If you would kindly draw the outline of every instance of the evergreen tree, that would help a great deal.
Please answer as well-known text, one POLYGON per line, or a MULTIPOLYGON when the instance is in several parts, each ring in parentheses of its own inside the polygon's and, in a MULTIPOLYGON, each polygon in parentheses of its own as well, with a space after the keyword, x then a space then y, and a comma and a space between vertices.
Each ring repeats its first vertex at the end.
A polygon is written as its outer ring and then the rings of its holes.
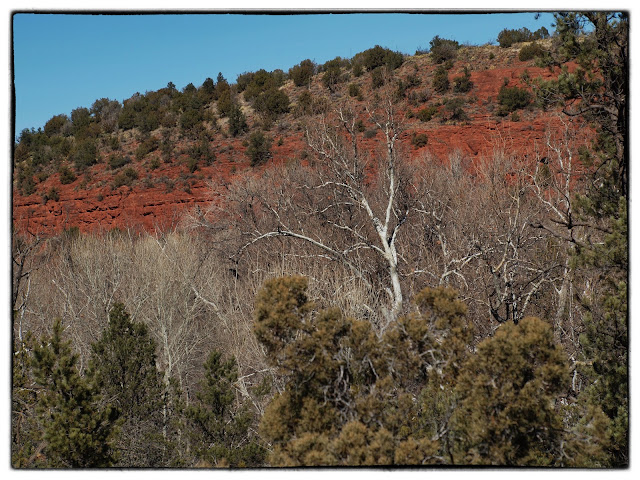
POLYGON ((271 157, 271 139, 265 136, 262 132, 258 131, 251 134, 249 141, 249 145, 247 148, 247 154, 251 161, 251 166, 258 166, 267 162, 271 157))
POLYGON ((123 422, 116 443, 122 453, 118 465, 128 467, 153 467, 161 466, 163 443, 165 392, 161 374, 156 367, 156 345, 145 324, 132 321, 123 304, 117 302, 109 313, 109 322, 99 341, 92 345, 92 355, 90 365, 90 371, 104 398, 116 406, 121 413, 123 422))
POLYGON ((629 22, 625 12, 556 13, 557 54, 549 60, 550 68, 562 66, 557 80, 536 81, 537 100, 544 105, 560 106, 567 115, 583 117, 593 125, 597 134, 590 150, 583 150, 581 160, 591 173, 587 190, 575 198, 575 214, 565 227, 571 231, 578 222, 586 230, 582 238, 574 241, 574 266, 593 278, 592 295, 579 298, 585 307, 585 331, 581 338, 585 356, 583 364, 589 367, 584 370, 593 383, 588 393, 593 408, 600 406, 610 420, 610 463, 615 466, 628 465, 628 306, 628 223, 627 219, 628 165, 629 22), (570 72, 563 64, 572 60, 578 67, 570 72))
POLYGON ((64 341, 62 337, 63 330, 61 320, 55 320, 52 338, 43 338, 40 344, 34 348, 32 362, 34 378, 43 389, 38 398, 38 410, 43 428, 43 439, 45 443, 43 450, 47 466, 57 468, 109 467, 115 463, 115 454, 113 444, 117 428, 118 410, 110 405, 102 404, 97 388, 90 381, 79 374, 77 367, 78 356, 71 351, 71 341, 64 341))
MULTIPOLYGON (((385 465, 442 463, 441 428, 447 429, 446 421, 437 420, 435 429, 430 423, 434 412, 428 403, 419 401, 421 392, 430 380, 433 392, 450 391, 470 339, 470 331, 464 318, 466 308, 449 289, 424 290, 417 298, 420 312, 400 319, 382 338, 375 334, 369 322, 346 318, 338 309, 332 308, 318 312, 306 296, 307 283, 303 277, 289 277, 267 281, 257 296, 254 330, 258 339, 265 347, 268 360, 286 382, 284 390, 273 398, 261 420, 261 431, 272 448, 269 458, 271 464, 280 466, 345 465, 385 465)), ((450 415, 451 403, 448 399, 444 416, 450 415)))
POLYGON ((563 437, 562 419, 554 404, 557 396, 566 389, 568 378, 568 367, 562 350, 553 343, 553 333, 550 326, 537 318, 529 317, 516 324, 509 323, 501 326, 492 338, 486 340, 478 346, 477 354, 469 358, 465 365, 457 387, 459 402, 453 418, 453 453, 454 463, 461 465, 477 464, 511 466, 552 466, 558 459, 563 437))
POLYGON ((22 341, 15 339, 12 363, 12 431, 11 460, 13 468, 24 468, 43 467, 47 466, 40 452, 44 444, 42 440, 42 426, 37 411, 39 389, 34 380, 31 368, 31 352, 34 346, 34 340, 31 334, 27 333, 22 341))
POLYGON ((254 422, 254 417, 246 407, 235 408, 236 399, 234 385, 238 378, 237 367, 234 357, 223 362, 221 352, 213 351, 204 365, 205 377, 197 394, 197 402, 184 409, 191 431, 191 444, 201 464, 213 466, 246 467, 254 467, 263 465, 266 451, 248 431, 254 422))
POLYGON ((248 126, 247 124, 246 117, 242 111, 241 107, 237 104, 233 104, 230 108, 230 110, 228 114, 229 118, 228 126, 229 130, 229 134, 234 137, 240 135, 248 130, 248 126))

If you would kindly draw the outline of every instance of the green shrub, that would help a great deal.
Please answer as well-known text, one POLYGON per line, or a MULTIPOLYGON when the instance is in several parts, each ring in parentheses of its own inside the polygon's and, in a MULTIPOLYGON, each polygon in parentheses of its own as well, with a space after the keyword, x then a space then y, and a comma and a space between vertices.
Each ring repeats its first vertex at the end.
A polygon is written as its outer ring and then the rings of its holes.
POLYGON ((378 135, 378 130, 376 129, 369 129, 364 132, 364 138, 366 139, 370 139, 376 137, 377 133, 378 135))
POLYGON ((47 191, 46 198, 48 200, 56 201, 56 202, 60 200, 60 197, 58 189, 54 186, 47 191))
POLYGON ((368 71, 373 70, 382 66, 386 66, 390 70, 396 69, 403 64, 404 57, 398 52, 394 52, 389 49, 377 45, 372 48, 358 54, 357 57, 361 58, 362 64, 368 71))
POLYGON ((471 75, 467 67, 464 67, 464 75, 454 78, 454 84, 453 88, 454 92, 459 93, 465 93, 470 91, 473 87, 473 83, 471 80, 471 75))
POLYGON ((325 87, 331 91, 333 91, 335 86, 343 80, 342 75, 342 60, 339 56, 335 59, 327 62, 323 65, 323 71, 322 82, 325 87))
POLYGON ((418 148, 422 148, 428 144, 428 136, 424 133, 416 134, 415 131, 412 135, 411 139, 411 143, 414 147, 418 148))
POLYGON ((498 102, 500 106, 497 115, 504 116, 516 110, 527 107, 530 103, 532 99, 532 96, 530 92, 523 88, 502 86, 498 95, 498 102))
POLYGON ((255 99, 254 103, 254 107, 257 112, 268 118, 274 119, 281 115, 289 112, 290 106, 290 100, 287 94, 283 91, 276 88, 273 88, 259 94, 255 99))
POLYGON ((316 66, 312 60, 306 59, 301 62, 297 65, 289 69, 289 77, 294 83, 297 87, 309 85, 310 82, 315 72, 316 66))
POLYGON ((228 89, 223 89, 219 95, 217 103, 217 107, 218 113, 221 117, 227 117, 231 111, 234 105, 232 98, 230 89, 226 88, 228 89))
POLYGON ((462 121, 468 119, 467 115, 463 108, 466 103, 464 99, 460 98, 453 98, 445 101, 443 105, 444 109, 445 115, 443 115, 443 121, 462 121))
POLYGON ((350 83, 348 88, 348 92, 349 96, 353 97, 357 97, 361 94, 359 85, 354 83, 350 83))
POLYGON ((371 75, 372 89, 376 89, 379 88, 384 85, 385 82, 384 75, 382 67, 378 67, 371 72, 371 75))
POLYGON ((77 145, 72 155, 75 169, 81 171, 97 163, 97 147, 95 141, 92 139, 81 140, 77 145))
POLYGON ((546 54, 546 50, 542 46, 535 42, 526 45, 521 48, 519 52, 518 57, 520 61, 527 61, 538 57, 542 57, 546 54))
POLYGON ((441 64, 446 62, 456 60, 457 52, 461 45, 457 41, 453 40, 443 39, 436 35, 430 42, 430 50, 432 61, 437 64, 441 64))
POLYGON ((159 141, 156 137, 152 136, 142 141, 136 150, 136 159, 141 160, 148 154, 156 150, 159 146, 159 141))
POLYGON ((419 120, 423 122, 427 122, 429 121, 437 114, 438 110, 436 106, 432 105, 428 107, 420 110, 416 115, 416 116, 419 120))
POLYGON ((299 95, 295 111, 295 114, 299 116, 304 115, 312 114, 313 96, 307 89, 299 95))
POLYGON ((499 34, 497 38, 500 47, 505 48, 511 47, 514 43, 518 43, 531 41, 548 38, 550 33, 548 31, 544 26, 532 33, 528 28, 524 27, 520 29, 503 29, 499 34))
POLYGON ((248 130, 246 118, 239 105, 233 105, 229 113, 229 120, 228 124, 229 134, 234 137, 240 135, 248 130))
POLYGON ((126 155, 116 154, 111 154, 108 160, 108 164, 111 169, 117 169, 131 162, 130 157, 126 155))
POLYGON ((249 140, 249 144, 246 151, 247 155, 251 161, 251 166, 257 166, 266 163, 268 159, 272 156, 270 149, 271 149, 271 139, 265 136, 262 132, 258 131, 251 134, 249 140))
POLYGON ((138 178, 138 174, 135 169, 131 167, 127 167, 119 174, 114 177, 113 184, 113 188, 116 189, 124 185, 131 186, 136 179, 138 178))
POLYGON ((441 94, 446 92, 449 90, 450 84, 448 77, 448 73, 446 69, 441 64, 436 70, 433 78, 432 85, 433 88, 436 92, 441 94))
POLYGON ((53 117, 46 123, 44 127, 44 134, 50 137, 54 135, 61 135, 64 127, 71 122, 67 115, 60 114, 53 117))
POLYGON ((58 171, 59 175, 60 183, 64 185, 66 185, 74 182, 77 178, 73 171, 67 166, 61 166, 58 171))

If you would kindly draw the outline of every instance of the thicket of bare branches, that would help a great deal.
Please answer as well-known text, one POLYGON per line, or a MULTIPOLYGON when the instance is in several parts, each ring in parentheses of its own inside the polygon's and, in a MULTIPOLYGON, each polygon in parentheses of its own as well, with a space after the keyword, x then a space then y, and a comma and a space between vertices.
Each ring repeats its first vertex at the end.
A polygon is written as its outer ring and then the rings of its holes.
POLYGON ((581 187, 575 127, 567 123, 565 132, 551 134, 536 148, 534 157, 519 157, 498 146, 491 157, 474 161, 457 152, 442 160, 425 153, 417 158, 406 148, 401 124, 394 115, 393 102, 380 104, 357 111, 347 104, 334 113, 318 115, 305 129, 312 158, 247 173, 243 179, 215 187, 212 206, 189 213, 180 231, 137 235, 123 231, 94 235, 64 235, 47 241, 27 236, 14 242, 14 308, 17 314, 14 328, 18 338, 29 329, 37 334, 48 331, 58 316, 85 363, 108 320, 113 303, 122 301, 134 320, 146 323, 158 346, 158 362, 167 379, 175 377, 187 399, 201 376, 201 365, 214 347, 237 358, 239 370, 237 394, 252 399, 259 413, 263 407, 250 390, 268 374, 263 352, 252 331, 254 295, 266 279, 296 273, 309 278, 309 293, 320 306, 338 306, 349 316, 370 321, 379 336, 410 307, 413 296, 426 286, 453 286, 468 306, 478 341, 492 334, 499 324, 535 315, 551 320, 557 339, 577 362, 581 325, 574 295, 588 295, 589 278, 583 269, 579 278, 569 263, 569 238, 583 235, 570 207, 574 190, 581 187), (380 130, 376 142, 365 142, 356 125, 361 120, 380 130))

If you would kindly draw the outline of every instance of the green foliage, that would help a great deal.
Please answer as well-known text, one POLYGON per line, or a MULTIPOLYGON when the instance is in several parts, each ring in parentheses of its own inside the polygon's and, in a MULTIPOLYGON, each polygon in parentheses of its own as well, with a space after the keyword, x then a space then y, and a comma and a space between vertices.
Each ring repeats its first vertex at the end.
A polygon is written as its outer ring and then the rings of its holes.
POLYGON ((419 120, 423 122, 427 122, 431 120, 438 112, 438 108, 434 105, 429 106, 429 107, 419 110, 416 116, 419 120))
POLYGON ((246 118, 240 106, 233 104, 229 112, 229 119, 228 124, 229 134, 234 137, 240 135, 248 130, 246 118))
POLYGON ((537 57, 543 57, 547 53, 545 49, 539 44, 535 42, 524 46, 520 50, 517 58, 521 61, 527 61, 533 59, 537 57))
POLYGON ((290 101, 288 96, 284 91, 274 88, 261 93, 255 98, 254 105, 255 110, 266 118, 272 120, 281 115, 289 112, 290 101))
POLYGON ((505 48, 511 47, 514 43, 527 42, 548 38, 550 33, 548 31, 544 26, 532 33, 528 28, 524 27, 519 29, 503 29, 498 35, 497 39, 500 47, 505 48))
POLYGON ((269 362, 287 382, 283 391, 275 396, 267 408, 261 422, 260 431, 273 448, 269 456, 270 464, 277 466, 354 465, 382 465, 436 463, 441 447, 437 440, 432 440, 417 419, 421 408, 417 398, 420 387, 431 381, 436 385, 450 385, 467 353, 467 346, 472 337, 464 317, 466 308, 449 289, 424 290, 417 298, 418 312, 402 318, 381 337, 377 336, 368 322, 345 318, 337 308, 317 311, 306 295, 307 283, 303 277, 287 277, 266 281, 256 300, 254 331, 265 349, 269 362))
POLYGON ((90 373, 103 397, 109 400, 120 412, 122 424, 115 443, 121 454, 116 466, 131 467, 142 467, 159 466, 162 455, 162 437, 163 423, 162 410, 164 406, 164 386, 162 382, 162 373, 156 369, 156 345, 146 326, 142 323, 132 321, 123 304, 116 302, 109 314, 109 322, 98 341, 92 345, 92 354, 90 362, 90 373))
POLYGON ((150 153, 156 150, 159 146, 159 139, 153 136, 151 136, 144 139, 139 145, 136 149, 135 155, 137 160, 139 161, 141 160, 150 153))
POLYGON ((79 107, 71 111, 72 133, 77 138, 83 138, 87 135, 91 121, 91 115, 89 109, 83 107, 79 107))
POLYGON ((454 83, 453 87, 453 91, 457 93, 465 93, 470 91, 473 87, 473 83, 471 80, 471 75, 467 67, 465 65, 463 75, 453 79, 454 83))
POLYGON ((12 362, 11 423, 11 467, 18 468, 46 467, 46 459, 37 453, 42 439, 42 427, 39 422, 39 417, 37 412, 38 396, 38 389, 33 378, 31 367, 31 357, 35 342, 32 334, 29 332, 21 339, 14 337, 12 362))
POLYGON ((71 156, 76 170, 83 171, 97 163, 98 153, 96 142, 92 139, 86 139, 78 142, 75 146, 71 156))
POLYGON ((114 189, 120 188, 120 187, 125 185, 130 186, 132 185, 134 181, 138 179, 138 174, 136 170, 131 167, 126 167, 122 172, 115 176, 113 180, 112 187, 114 189))
POLYGON ((271 150, 272 140, 264 135, 260 130, 251 134, 249 138, 249 144, 247 148, 246 153, 251 162, 251 166, 253 167, 261 165, 267 162, 272 156, 271 150))
POLYGON ((245 99, 250 102, 252 101, 262 93, 269 91, 276 90, 283 84, 283 76, 278 71, 270 72, 262 69, 254 73, 246 73, 239 77, 238 78, 238 87, 239 91, 243 92, 245 99))
POLYGON ((227 117, 231 112, 235 104, 232 99, 231 91, 229 87, 221 90, 218 97, 217 106, 217 110, 220 117, 227 117))
POLYGON ((430 42, 430 52, 432 60, 435 64, 441 64, 446 62, 455 60, 457 55, 457 51, 461 46, 456 40, 443 39, 436 35, 430 42))
POLYGON ((604 242, 584 246, 576 251, 574 259, 576 266, 596 268, 601 274, 599 293, 591 301, 583 300, 583 305, 586 309, 584 322, 585 330, 580 339, 584 350, 585 358, 589 360, 584 372, 593 382, 587 393, 592 405, 600 406, 611 422, 607 431, 610 438, 610 465, 615 466, 625 465, 628 461, 629 404, 628 355, 628 227, 626 199, 622 196, 619 200, 619 210, 616 215, 610 222, 610 232, 604 236, 604 242))
POLYGON ((372 89, 376 89, 381 87, 385 84, 384 71, 382 67, 379 67, 371 71, 371 81, 372 89))
POLYGON ((336 85, 343 80, 342 75, 342 70, 343 62, 341 58, 337 56, 337 58, 329 61, 324 64, 322 68, 323 73, 322 78, 322 82, 325 87, 331 91, 333 91, 336 85))
POLYGON ((413 132, 411 138, 411 144, 416 148, 421 148, 427 145, 428 143, 428 136, 424 133, 417 133, 413 132))
POLYGON ((196 169, 198 163, 203 163, 207 165, 211 165, 215 161, 216 157, 214 152, 210 145, 209 140, 204 136, 189 148, 189 153, 190 159, 194 161, 195 168, 190 168, 191 174, 196 169))
POLYGON ((103 132, 115 132, 118 128, 118 119, 122 109, 122 105, 116 100, 111 100, 107 98, 102 98, 95 101, 92 106, 90 111, 96 123, 99 125, 103 132))
POLYGON ((491 338, 478 345, 477 354, 470 358, 464 366, 456 389, 459 396, 459 405, 453 416, 453 452, 455 463, 460 465, 551 466, 559 456, 563 440, 563 430, 562 419, 554 405, 556 397, 565 390, 568 382, 568 368, 562 350, 553 343, 553 332, 548 324, 536 318, 529 317, 522 320, 518 325, 511 323, 502 325, 491 338))
POLYGON ((77 177, 69 167, 63 165, 58 169, 60 183, 64 185, 66 185, 72 183, 76 180, 77 177))
POLYGON ((48 120, 44 127, 44 133, 50 137, 56 135, 62 135, 65 128, 69 124, 70 120, 67 115, 61 114, 62 115, 57 115, 48 120))
POLYGON ((304 86, 308 86, 315 72, 316 66, 314 62, 310 59, 306 59, 301 62, 295 66, 289 69, 289 77, 294 83, 297 87, 304 86))
POLYGON ((38 397, 38 411, 44 427, 43 438, 46 443, 43 450, 48 467, 61 468, 91 468, 112 466, 115 460, 113 448, 114 437, 117 429, 118 410, 109 405, 101 405, 99 394, 94 385, 78 373, 77 364, 78 356, 72 352, 70 342, 62 339, 63 328, 60 320, 55 320, 52 337, 43 339, 33 350, 33 373, 35 381, 43 390, 38 397))
POLYGON ((394 70, 400 67, 404 61, 404 58, 402 54, 377 45, 375 47, 361 52, 355 56, 353 60, 354 66, 359 64, 368 71, 371 71, 383 66, 387 68, 390 71, 394 70))
POLYGON ((131 158, 127 155, 115 154, 111 154, 108 159, 108 164, 110 168, 114 170, 122 167, 127 164, 131 163, 131 158))
POLYGON ((234 357, 224 362, 220 352, 212 351, 204 365, 205 376, 196 395, 197 401, 185 408, 185 412, 194 450, 200 464, 204 463, 208 466, 222 466, 236 468, 257 467, 263 465, 266 454, 265 448, 250 433, 250 428, 254 422, 253 416, 245 406, 235 407, 236 401, 234 385, 238 378, 237 367, 234 357))
POLYGON ((294 114, 297 116, 308 115, 312 113, 313 108, 313 102, 314 98, 310 91, 305 90, 298 96, 297 103, 294 109, 294 114))
POLYGON ((519 109, 525 108, 531 103, 532 97, 531 93, 527 89, 516 87, 508 87, 503 85, 500 90, 497 98, 500 107, 497 113, 501 116, 504 116, 519 109))
POLYGON ((436 70, 432 82, 432 87, 436 92, 441 94, 446 92, 449 90, 450 86, 447 69, 440 65, 436 70))
POLYGON ((49 200, 56 201, 56 202, 60 200, 60 195, 58 189, 54 186, 52 186, 47 192, 44 197, 45 203, 49 200))
POLYGON ((443 104, 443 112, 442 121, 463 121, 468 119, 467 115, 463 108, 466 103, 464 99, 459 97, 445 100, 443 104))
POLYGON ((349 96, 354 97, 361 97, 361 93, 359 85, 355 83, 351 83, 348 87, 348 92, 349 96))
POLYGON ((22 165, 17 169, 16 180, 16 184, 17 188, 21 191, 23 195, 28 196, 34 193, 36 189, 36 184, 34 180, 34 175, 33 168, 28 164, 22 165))

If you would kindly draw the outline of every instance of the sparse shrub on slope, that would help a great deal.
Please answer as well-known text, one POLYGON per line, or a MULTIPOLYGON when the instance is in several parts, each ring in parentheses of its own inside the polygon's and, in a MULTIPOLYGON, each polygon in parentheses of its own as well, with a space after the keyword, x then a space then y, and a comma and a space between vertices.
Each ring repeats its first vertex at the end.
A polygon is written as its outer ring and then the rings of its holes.
POLYGON ((301 62, 297 65, 289 69, 289 77, 294 83, 297 87, 304 86, 308 86, 314 74, 315 74, 316 66, 312 60, 306 59, 301 62))
POLYGON ((525 61, 533 59, 538 57, 542 57, 546 55, 547 51, 539 44, 534 42, 521 48, 519 52, 518 57, 520 61, 525 61))
POLYGON ((504 84, 500 90, 498 96, 498 102, 500 106, 497 115, 504 116, 516 110, 527 107, 531 103, 532 97, 531 93, 527 89, 516 87, 508 87, 504 84))
POLYGON ((441 94, 446 92, 450 89, 450 84, 448 76, 448 71, 444 66, 440 65, 436 70, 432 82, 432 86, 436 92, 441 94))
POLYGON ((260 130, 251 134, 249 140, 249 144, 247 148, 247 155, 251 161, 251 166, 257 166, 266 163, 271 157, 271 146, 272 142, 270 138, 266 137, 260 130))
POLYGON ((548 38, 550 33, 548 31, 544 26, 532 33, 528 28, 524 27, 520 29, 503 29, 499 34, 497 38, 500 47, 507 48, 516 43, 531 41, 548 38))
POLYGON ((462 76, 456 77, 454 78, 454 82, 453 91, 457 93, 465 93, 470 91, 473 87, 473 83, 471 80, 471 75, 467 67, 464 67, 464 72, 462 76))
POLYGON ((456 40, 443 39, 436 35, 430 42, 431 49, 430 50, 432 61, 437 64, 441 64, 446 62, 455 60, 457 55, 457 51, 460 47, 460 44, 456 40))

